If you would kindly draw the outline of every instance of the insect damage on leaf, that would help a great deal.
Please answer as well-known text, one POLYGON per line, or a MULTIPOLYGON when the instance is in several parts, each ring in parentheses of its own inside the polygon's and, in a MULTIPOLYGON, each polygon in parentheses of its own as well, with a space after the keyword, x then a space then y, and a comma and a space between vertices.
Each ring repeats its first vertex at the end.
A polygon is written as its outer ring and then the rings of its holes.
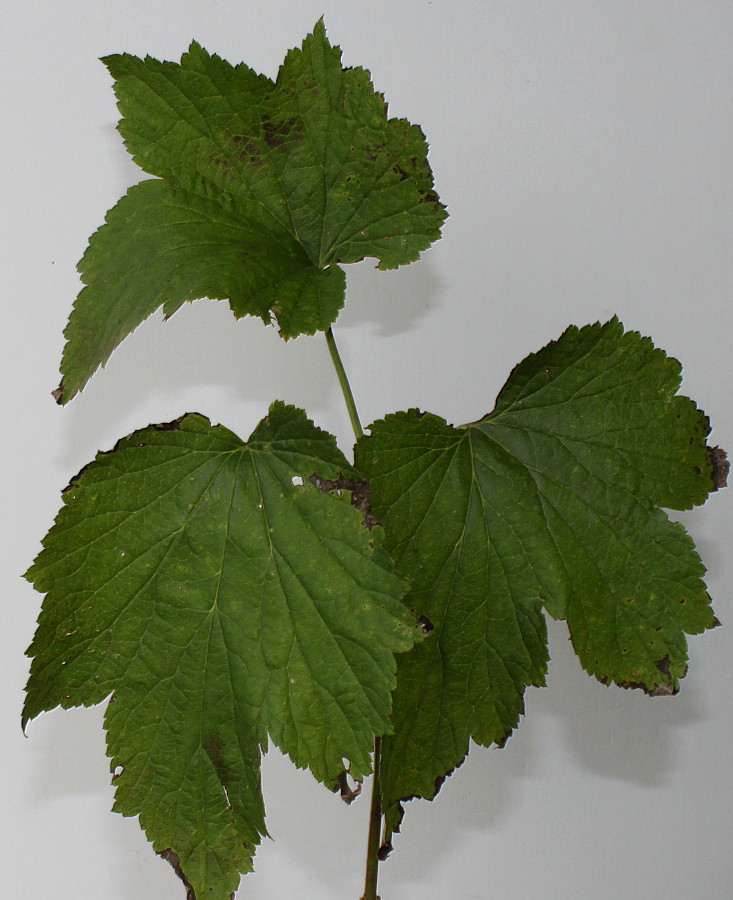
POLYGON ((344 304, 345 278, 341 265, 373 256, 383 270, 409 263, 438 238, 446 213, 435 193, 423 132, 405 120, 389 118, 383 97, 374 90, 367 70, 342 67, 340 48, 330 45, 322 20, 298 49, 289 51, 274 82, 243 64, 231 65, 194 42, 178 64, 120 54, 106 57, 122 117, 118 127, 133 158, 152 178, 133 187, 108 213, 105 224, 93 235, 79 266, 83 287, 67 325, 61 383, 53 395, 62 405, 77 394, 123 339, 160 307, 168 319, 186 302, 202 297, 228 301, 235 316, 252 315, 277 324, 284 339, 328 329, 344 304))
POLYGON ((525 686, 544 684, 548 648, 542 608, 555 618, 566 619, 579 662, 601 682, 640 688, 653 696, 675 693, 688 668, 686 636, 716 626, 703 580, 704 568, 682 525, 670 522, 660 507, 686 509, 703 502, 715 487, 724 483, 725 456, 707 447, 708 420, 689 399, 675 394, 680 384, 680 365, 614 319, 606 324, 568 329, 562 337, 517 365, 498 397, 493 413, 458 429, 433 414, 396 413, 371 425, 371 434, 357 442, 355 464, 371 481, 373 513, 385 524, 386 548, 413 588, 406 602, 435 626, 421 645, 400 660, 392 719, 395 733, 382 739, 382 799, 388 837, 402 819, 401 801, 416 796, 434 798, 443 778, 464 759, 471 738, 479 744, 502 744, 520 720, 525 686))

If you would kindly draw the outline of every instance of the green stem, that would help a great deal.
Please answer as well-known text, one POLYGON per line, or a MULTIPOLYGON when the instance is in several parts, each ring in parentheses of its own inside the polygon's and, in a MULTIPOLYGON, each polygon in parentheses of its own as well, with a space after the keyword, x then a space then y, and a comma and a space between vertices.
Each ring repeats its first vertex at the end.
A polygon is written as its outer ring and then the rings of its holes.
POLYGON ((363 436, 363 430, 360 422, 353 395, 341 358, 336 345, 334 336, 331 327, 325 333, 327 343, 333 364, 338 378, 354 433, 357 440, 363 436))
POLYGON ((376 736, 374 744, 374 771, 372 788, 367 849, 366 869, 364 893, 361 900, 381 900, 376 892, 377 888, 379 860, 378 853, 380 848, 382 820, 380 774, 380 738, 376 736))
MULTIPOLYGON (((364 895, 360 900, 379 900, 377 893, 378 864, 379 866, 378 852, 380 847, 382 822, 380 777, 379 772, 380 738, 376 737, 374 743, 374 770, 370 810, 364 895)), ((325 334, 328 347, 343 395, 353 430, 357 440, 364 435, 352 391, 335 340, 332 329, 330 327, 325 334)))

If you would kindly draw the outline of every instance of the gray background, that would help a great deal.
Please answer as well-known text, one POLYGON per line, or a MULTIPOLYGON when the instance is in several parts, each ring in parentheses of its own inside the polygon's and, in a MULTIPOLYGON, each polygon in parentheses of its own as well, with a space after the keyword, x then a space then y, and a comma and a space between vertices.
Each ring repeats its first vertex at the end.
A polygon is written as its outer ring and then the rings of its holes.
MULTIPOLYGON (((218 54, 273 75, 287 48, 296 45, 324 12, 331 39, 344 48, 346 64, 366 65, 396 114, 424 126, 439 192, 452 213, 443 238, 417 265, 378 274, 370 261, 350 268, 348 302, 336 330, 365 424, 394 409, 419 406, 461 423, 487 412, 512 365, 566 328, 618 314, 627 327, 646 333, 685 364, 684 389, 713 417, 715 442, 733 449, 731 410, 731 116, 733 4, 726 0, 566 2, 270 0, 266 3, 178 0, 33 1, 8 5, 0 12, 3 144, 2 213, 3 619, 0 660, 1 895, 36 900, 181 900, 183 892, 167 864, 155 859, 136 823, 109 813, 112 795, 99 709, 46 713, 21 737, 19 715, 28 644, 41 599, 20 578, 59 506, 58 491, 95 452, 136 428, 196 409, 246 436, 275 397, 300 405, 350 447, 350 431, 322 337, 283 342, 257 321, 234 321, 225 304, 189 304, 166 325, 156 317, 130 337, 72 406, 59 410, 52 401, 65 321, 79 285, 74 266, 107 209, 140 177, 114 130, 117 114, 108 76, 97 57, 123 51, 177 60, 193 36, 218 54)), ((508 900, 663 900, 671 895, 722 900, 731 896, 733 645, 730 496, 720 493, 703 509, 683 516, 710 569, 708 582, 724 628, 691 640, 691 669, 678 698, 657 700, 600 686, 579 670, 561 625, 553 625, 549 688, 528 691, 527 717, 504 751, 476 749, 434 803, 411 803, 395 855, 381 870, 383 900, 502 897, 508 900)), ((347 808, 274 752, 265 762, 264 785, 271 833, 240 893, 251 900, 356 900, 361 894, 366 801, 347 808)))

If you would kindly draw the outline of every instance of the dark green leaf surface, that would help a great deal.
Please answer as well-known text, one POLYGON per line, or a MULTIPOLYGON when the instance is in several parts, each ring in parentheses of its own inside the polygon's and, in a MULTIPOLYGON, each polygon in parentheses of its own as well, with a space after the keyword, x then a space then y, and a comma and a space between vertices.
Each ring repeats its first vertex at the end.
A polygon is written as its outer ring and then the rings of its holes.
POLYGON ((246 444, 229 431, 197 415, 135 432, 85 468, 63 493, 65 503, 29 575, 38 591, 47 593, 30 653, 33 659, 24 714, 25 721, 50 708, 96 704, 111 696, 106 715, 109 752, 116 774, 116 810, 137 816, 157 851, 173 850, 198 896, 229 898, 265 829, 259 781, 259 754, 269 737, 299 765, 333 787, 347 759, 356 778, 369 771, 373 737, 388 730, 396 666, 394 653, 410 649, 420 633, 400 599, 405 590, 379 546, 380 528, 367 529, 347 493, 323 492, 307 479, 314 473, 331 480, 351 471, 331 436, 313 426, 302 411, 277 403, 246 444))
POLYGON ((109 213, 105 224, 93 237, 79 267, 85 286, 75 305, 66 332, 59 402, 67 402, 132 330, 160 306, 169 316, 186 301, 201 297, 228 300, 235 315, 275 319, 284 338, 329 328, 344 303, 345 277, 339 265, 373 256, 384 270, 412 261, 437 238, 446 213, 435 194, 422 130, 404 120, 388 119, 383 97, 374 91, 368 71, 358 68, 342 69, 340 49, 329 44, 322 21, 299 49, 288 52, 275 83, 242 64, 233 66, 194 43, 178 64, 120 54, 106 58, 123 116, 119 127, 130 153, 144 170, 160 179, 133 187, 109 213))
POLYGON ((596 678, 657 693, 673 692, 687 669, 686 634, 696 634, 716 624, 702 578, 705 569, 682 525, 670 522, 659 506, 684 510, 704 501, 712 487, 707 419, 688 398, 677 396, 681 366, 636 333, 625 333, 617 319, 603 325, 567 329, 563 336, 517 366, 499 396, 494 411, 473 424, 457 429, 432 414, 396 413, 374 424, 357 446, 356 464, 372 481, 372 512, 383 522, 397 570, 414 583, 409 603, 433 628, 425 642, 400 661, 393 717, 395 734, 383 740, 382 795, 389 831, 400 823, 399 801, 412 796, 433 797, 444 775, 463 760, 471 737, 480 744, 502 743, 519 721, 525 685, 543 684, 547 655, 542 606, 554 617, 566 619, 574 647, 583 667, 596 678))

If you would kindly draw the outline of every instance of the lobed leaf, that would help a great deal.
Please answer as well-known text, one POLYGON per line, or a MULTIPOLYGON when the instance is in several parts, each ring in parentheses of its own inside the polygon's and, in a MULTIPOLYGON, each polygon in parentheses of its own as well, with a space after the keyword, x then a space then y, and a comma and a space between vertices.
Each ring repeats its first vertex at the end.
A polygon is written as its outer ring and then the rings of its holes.
POLYGON ((411 605, 431 630, 427 639, 400 662, 392 717, 395 733, 382 741, 382 798, 389 836, 401 820, 400 801, 415 796, 433 798, 445 776, 466 757, 470 737, 480 744, 503 743, 519 721, 525 686, 544 683, 547 655, 543 609, 567 621, 573 645, 584 668, 600 680, 657 693, 675 692, 687 666, 686 634, 696 634, 716 624, 702 578, 705 570, 683 526, 669 521, 659 506, 685 509, 702 502, 714 488, 706 418, 687 397, 675 395, 680 383, 680 364, 615 320, 567 332, 517 366, 499 395, 494 411, 472 424, 455 429, 439 417, 414 410, 378 421, 357 445, 356 464, 372 485, 372 512, 385 523, 386 545, 399 573, 412 581, 411 605))
POLYGON ((228 300, 235 316, 254 315, 277 322, 283 338, 328 329, 344 303, 345 277, 340 265, 373 256, 383 270, 411 262, 438 237, 446 214, 434 191, 425 138, 417 126, 387 116, 386 105, 363 68, 342 68, 340 48, 330 46, 322 20, 299 48, 288 53, 275 83, 242 64, 233 66, 194 42, 178 64, 122 54, 106 57, 123 117, 118 127, 135 162, 157 179, 133 187, 108 214, 106 224, 93 236, 79 267, 84 284, 67 326, 58 402, 68 402, 130 332, 160 306, 168 317, 185 302, 200 297, 228 300))
POLYGON ((197 896, 229 898, 265 830, 258 764, 269 737, 297 763, 334 788, 347 760, 356 779, 370 771, 373 737, 388 730, 396 666, 394 654, 409 649, 421 634, 400 599, 406 588, 379 547, 380 529, 367 529, 347 492, 324 492, 308 479, 314 474, 333 479, 352 472, 332 437, 309 422, 302 411, 276 403, 246 444, 229 431, 195 414, 135 432, 85 468, 64 491, 64 505, 27 577, 46 595, 29 655, 33 657, 23 720, 53 708, 97 704, 110 697, 105 719, 116 788, 115 810, 137 816, 156 850, 175 858, 197 896))

